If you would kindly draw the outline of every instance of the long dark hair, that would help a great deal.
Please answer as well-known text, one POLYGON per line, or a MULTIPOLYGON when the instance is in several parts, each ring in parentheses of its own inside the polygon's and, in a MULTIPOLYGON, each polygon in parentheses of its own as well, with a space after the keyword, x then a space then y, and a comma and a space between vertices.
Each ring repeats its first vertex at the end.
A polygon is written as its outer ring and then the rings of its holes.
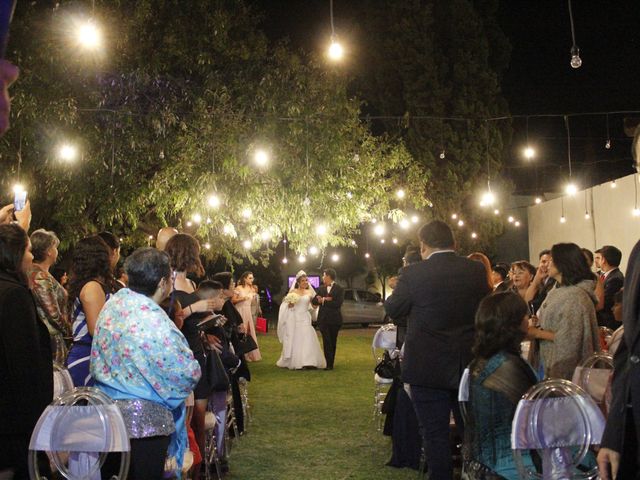
POLYGON ((22 272, 21 267, 25 252, 29 239, 26 232, 20 226, 13 224, 0 225, 0 270, 8 273, 19 278, 23 283, 27 284, 26 272, 22 272))
POLYGON ((79 297, 80 292, 86 283, 93 280, 100 281, 103 285, 111 279, 110 255, 107 244, 99 236, 95 235, 81 240, 76 245, 73 252, 69 280, 69 300, 72 304, 75 299, 79 297))
POLYGON ((584 280, 592 280, 594 277, 588 265, 586 257, 578 245, 571 243, 560 243, 552 246, 551 253, 554 266, 562 275, 562 279, 561 286, 574 285, 584 280))
POLYGON ((164 250, 169 256, 171 260, 171 266, 174 270, 179 272, 194 273, 199 277, 204 276, 204 270, 200 258, 200 246, 198 241, 192 236, 188 234, 176 234, 168 241, 164 250))
POLYGON ((242 286, 245 286, 245 281, 248 276, 254 274, 250 271, 245 271, 240 277, 238 281, 238 284, 242 286))
POLYGON ((516 354, 520 354, 520 344, 526 335, 521 328, 522 320, 528 312, 527 304, 517 293, 506 291, 488 296, 481 301, 475 316, 476 336, 475 343, 473 347, 474 363, 480 358, 488 359, 500 351, 505 351, 516 354))

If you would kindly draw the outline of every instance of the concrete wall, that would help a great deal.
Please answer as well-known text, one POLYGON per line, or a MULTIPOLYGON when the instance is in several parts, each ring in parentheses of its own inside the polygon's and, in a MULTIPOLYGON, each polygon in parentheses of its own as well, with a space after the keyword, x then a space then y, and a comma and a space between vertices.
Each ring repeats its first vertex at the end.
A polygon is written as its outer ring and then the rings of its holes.
POLYGON ((614 245, 623 252, 621 270, 625 270, 629 254, 635 244, 640 238, 640 217, 632 214, 635 204, 635 183, 640 178, 634 174, 616 180, 616 188, 611 188, 611 182, 580 191, 573 197, 566 196, 528 207, 529 256, 532 263, 537 265, 539 251, 561 242, 573 242, 592 251, 605 245, 614 245), (563 203, 566 223, 560 223, 563 203), (591 218, 585 219, 585 209, 589 212, 591 218))

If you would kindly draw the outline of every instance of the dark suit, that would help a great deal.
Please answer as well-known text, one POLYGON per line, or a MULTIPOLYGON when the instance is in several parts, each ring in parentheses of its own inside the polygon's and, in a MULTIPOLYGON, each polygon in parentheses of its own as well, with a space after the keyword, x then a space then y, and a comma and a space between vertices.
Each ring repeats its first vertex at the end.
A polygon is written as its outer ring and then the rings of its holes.
POLYGON ((612 401, 604 434, 600 445, 622 454, 617 480, 635 479, 640 468, 640 452, 638 448, 640 444, 640 240, 633 248, 627 268, 627 277, 624 284, 623 307, 624 336, 614 357, 614 375, 612 387, 612 401))
POLYGON ((509 285, 506 281, 502 281, 494 288, 494 292, 500 292, 509 290, 509 285))
POLYGON ((404 348, 403 381, 409 384, 414 405, 419 422, 422 427, 431 480, 450 479, 452 475, 451 456, 449 446, 449 421, 451 410, 458 414, 457 399, 457 390, 462 372, 472 359, 471 349, 474 338, 474 317, 479 301, 491 291, 486 279, 486 271, 481 263, 458 256, 452 252, 440 252, 432 255, 425 261, 407 267, 399 278, 397 287, 385 303, 385 310, 393 318, 409 314, 404 348))
POLYGON ((323 347, 328 370, 333 368, 337 342, 338 333, 342 325, 341 307, 344 299, 344 290, 341 286, 334 282, 329 293, 327 287, 323 285, 317 290, 316 295, 311 302, 315 305, 319 305, 317 323, 323 338, 323 347), (325 300, 323 304, 318 301, 317 296, 323 297, 331 297, 331 300, 325 300))
POLYGON ((614 330, 620 326, 620 323, 615 320, 612 310, 614 303, 614 295, 624 286, 624 276, 618 268, 615 268, 607 275, 604 281, 604 306, 602 310, 597 312, 598 326, 605 326, 614 330))

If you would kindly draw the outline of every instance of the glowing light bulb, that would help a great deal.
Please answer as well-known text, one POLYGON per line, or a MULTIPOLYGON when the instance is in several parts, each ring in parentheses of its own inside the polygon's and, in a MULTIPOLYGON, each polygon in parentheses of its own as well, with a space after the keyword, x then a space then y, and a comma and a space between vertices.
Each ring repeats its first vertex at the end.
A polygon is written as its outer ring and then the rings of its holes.
POLYGON ((319 252, 318 248, 314 246, 311 246, 309 249, 309 253, 313 255, 317 255, 319 252))
POLYGON ((375 218, 374 217, 371 221, 371 223, 375 224, 377 223, 377 219, 375 218))
POLYGON ((397 244, 398 243, 398 239, 394 237, 393 239, 392 237, 392 242, 393 244, 397 244))
POLYGON ((305 256, 301 254, 298 258, 298 260, 300 263, 304 263, 306 261, 306 257, 305 256))
POLYGON ((282 261, 283 264, 287 264, 288 262, 288 260, 285 256, 282 260, 282 261))
POLYGON ((632 210, 633 217, 634 216, 639 217, 640 215, 640 208, 637 207, 632 210))
POLYGON ((400 221, 399 224, 401 228, 406 230, 407 229, 410 227, 410 223, 408 220, 404 219, 400 221))
POLYGON ((378 224, 374 229, 374 233, 378 236, 380 236, 384 234, 385 232, 385 228, 383 224, 378 224))
POLYGON ((588 220, 589 218, 590 220, 590 215, 588 211, 585 211, 585 213, 584 218, 588 220))
POLYGON ((344 55, 344 50, 341 44, 334 39, 332 39, 331 43, 328 50, 328 55, 330 59, 334 61, 338 61, 342 59, 344 55))
POLYGON ((188 227, 190 227, 194 224, 190 221, 187 221, 186 226, 188 227))
POLYGON ((207 225, 208 224, 211 224, 212 222, 211 218, 209 216, 206 220, 207 225))
POLYGON ((234 236, 235 234, 235 229, 233 225, 231 224, 227 224, 223 226, 223 233, 226 235, 230 236, 234 236))
POLYGON ((565 222, 566 224, 566 219, 564 215, 562 217, 561 215, 560 222, 564 224, 565 222))
POLYGON ((243 241, 243 247, 246 249, 250 249, 252 245, 252 242, 250 240, 247 240, 243 241))
POLYGON ((535 203, 538 204, 542 203, 542 199, 540 197, 536 197, 535 199, 535 203))
POLYGON ((211 244, 207 242, 207 243, 204 244, 205 249, 210 250, 211 248, 211 244))
POLYGON ((148 239, 151 240, 153 240, 153 236, 151 235, 149 235, 148 239))
POLYGON ((452 219, 454 220, 458 218, 458 215, 455 213, 454 212, 451 216, 452 219))
POLYGON ((334 262, 338 262, 340 258, 338 254, 334 254, 331 256, 331 260, 334 262))
POLYGON ((244 208, 241 213, 242 217, 246 219, 249 219, 252 215, 252 210, 249 208, 244 208))
POLYGON ((419 222, 419 217, 416 215, 415 215, 411 217, 411 222, 415 224, 419 222))
POLYGON ((322 224, 321 224, 316 227, 316 233, 321 236, 328 234, 327 233, 327 229, 326 225, 322 224))
POLYGON ((192 218, 193 222, 197 223, 201 223, 202 219, 202 216, 200 214, 196 213, 192 216, 192 218))
POLYGON ((221 202, 218 196, 216 195, 210 195, 208 199, 208 204, 213 208, 217 208, 220 206, 221 202))
POLYGON ((605 149, 610 149, 611 147, 611 140, 609 139, 607 139, 605 143, 605 149))
POLYGON ((500 214, 500 210, 499 209, 495 209, 494 211, 494 215, 498 215, 500 214))
POLYGON ((477 233, 476 232, 472 232, 471 234, 471 238, 474 239, 478 238, 477 237, 477 233))
POLYGON ((370 254, 369 253, 365 253, 365 255, 364 255, 366 259, 370 258, 370 254))
POLYGON ((570 196, 574 196, 577 192, 578 191, 578 187, 574 184, 573 183, 569 183, 566 187, 565 189, 565 193, 570 196))
POLYGON ((357 244, 358 243, 354 240, 351 240, 351 244, 352 246, 356 246, 357 244))
POLYGON ((76 34, 78 43, 84 48, 88 50, 94 50, 100 46, 102 38, 101 32, 93 22, 89 21, 80 26, 79 27, 76 34))
POLYGON ((528 146, 524 149, 523 153, 525 158, 529 160, 533 159, 535 156, 535 151, 532 147, 528 146))
POLYGON ((346 195, 346 196, 348 199, 352 199, 353 195, 351 192, 347 192, 346 195))
POLYGON ((464 222, 461 218, 457 223, 459 227, 460 227, 464 226, 464 222))
POLYGON ((579 54, 579 49, 578 47, 574 45, 571 50, 571 57, 570 64, 572 68, 576 69, 581 67, 582 63, 582 61, 579 54))
POLYGON ((483 206, 490 206, 494 204, 496 200, 495 195, 490 191, 488 191, 482 194, 480 205, 483 206))
POLYGON ((513 223, 515 220, 513 216, 509 216, 507 220, 508 220, 509 223, 513 223))
POLYGON ((385 239, 381 239, 380 242, 381 244, 385 244, 386 240, 385 242, 385 239))
POLYGON ((514 224, 515 227, 519 227, 521 225, 520 221, 515 221, 514 224))
POLYGON ((269 156, 267 152, 261 149, 259 149, 255 152, 254 156, 254 160, 256 164, 260 167, 266 166, 268 164, 269 160, 269 156))
POLYGON ((396 191, 396 197, 399 199, 404 199, 406 195, 405 191, 402 189, 400 189, 396 191))
POLYGON ((58 154, 60 159, 67 162, 70 162, 76 159, 77 155, 77 150, 75 146, 68 144, 64 144, 60 146, 58 154))
POLYGON ((439 155, 440 160, 441 159, 445 159, 446 155, 446 154, 444 149, 442 149, 439 155))
POLYGON ((263 241, 267 241, 271 239, 271 233, 267 230, 266 230, 262 232, 260 236, 263 241))
POLYGON ((617 185, 616 180, 613 180, 610 185, 612 189, 617 187, 617 185))

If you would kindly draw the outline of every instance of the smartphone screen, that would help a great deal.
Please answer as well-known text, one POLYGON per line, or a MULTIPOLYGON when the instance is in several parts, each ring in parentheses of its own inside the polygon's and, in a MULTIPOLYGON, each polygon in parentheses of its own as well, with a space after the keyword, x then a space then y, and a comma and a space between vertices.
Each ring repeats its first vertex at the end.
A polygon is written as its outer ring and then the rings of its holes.
POLYGON ((20 211, 24 209, 26 204, 27 193, 24 189, 20 191, 16 191, 15 193, 14 200, 14 210, 16 211, 20 211))

